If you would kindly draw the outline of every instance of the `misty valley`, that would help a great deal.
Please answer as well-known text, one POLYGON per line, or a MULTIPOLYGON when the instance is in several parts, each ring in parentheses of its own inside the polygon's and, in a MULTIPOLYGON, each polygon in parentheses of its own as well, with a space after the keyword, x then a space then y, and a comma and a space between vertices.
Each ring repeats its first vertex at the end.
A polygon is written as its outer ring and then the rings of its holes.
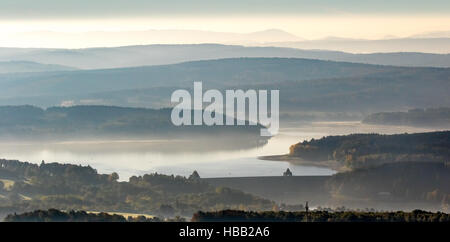
POLYGON ((386 54, 358 56, 332 52, 304 52, 290 48, 232 46, 199 44, 195 45, 160 45, 82 49, 78 50, 26 49, 0 49, 0 58, 9 60, 0 65, 0 217, 6 221, 118 221, 123 222, 200 221, 327 221, 331 222, 358 221, 447 221, 450 204, 450 111, 450 71, 445 54, 423 55, 433 59, 434 65, 414 65, 407 61, 411 53, 396 53, 398 65, 383 65, 382 58, 393 62, 393 56, 386 54), (259 92, 253 90, 277 91, 266 104, 265 115, 272 113, 270 123, 259 120, 261 108, 248 97, 259 92), (244 114, 223 109, 228 102, 220 93, 245 93, 240 101, 236 95, 231 97, 234 107, 244 106, 244 114), (261 130, 276 128, 273 136, 261 136, 261 130), (181 89, 187 95, 183 98, 171 95, 181 89), (174 114, 183 114, 183 122, 174 122, 174 114), (161 53, 172 53, 171 59, 165 59, 161 53), (200 81, 205 89, 195 90, 200 81), (206 94, 212 90, 218 95, 206 94), (121 55, 122 61, 113 58, 121 55), (268 102, 273 110, 268 111, 268 102), (210 58, 203 58, 206 52, 210 58))
POLYGON ((304 210, 304 203, 308 201, 313 210, 344 211, 357 209, 363 211, 380 211, 424 209, 431 211, 447 211, 449 202, 448 189, 450 169, 448 165, 450 133, 446 132, 433 132, 436 128, 424 127, 371 124, 359 121, 312 121, 292 122, 292 116, 284 121, 278 135, 266 138, 259 136, 259 129, 254 126, 175 126, 169 122, 170 110, 159 110, 105 106, 84 106, 41 108, 29 106, 6 106, 0 108, 2 114, 0 150, 2 157, 0 172, 2 206, 0 211, 3 217, 15 212, 25 212, 38 209, 76 210, 148 215, 169 219, 177 217, 188 221, 197 210, 208 211, 227 209, 261 211, 274 210, 295 211, 304 210), (287 168, 292 176, 282 175, 287 168), (367 133, 384 135, 373 137, 367 133))

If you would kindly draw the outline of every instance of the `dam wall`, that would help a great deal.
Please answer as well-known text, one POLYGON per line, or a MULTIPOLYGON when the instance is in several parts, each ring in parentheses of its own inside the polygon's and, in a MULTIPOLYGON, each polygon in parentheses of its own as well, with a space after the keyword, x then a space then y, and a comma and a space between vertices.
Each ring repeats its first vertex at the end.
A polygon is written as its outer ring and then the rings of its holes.
POLYGON ((268 199, 275 201, 278 203, 293 204, 304 204, 307 200, 313 206, 322 206, 326 205, 330 198, 329 192, 326 188, 326 181, 331 177, 329 176, 266 176, 264 177, 235 177, 213 178, 202 178, 202 180, 207 182, 214 186, 220 186, 233 188, 268 199))

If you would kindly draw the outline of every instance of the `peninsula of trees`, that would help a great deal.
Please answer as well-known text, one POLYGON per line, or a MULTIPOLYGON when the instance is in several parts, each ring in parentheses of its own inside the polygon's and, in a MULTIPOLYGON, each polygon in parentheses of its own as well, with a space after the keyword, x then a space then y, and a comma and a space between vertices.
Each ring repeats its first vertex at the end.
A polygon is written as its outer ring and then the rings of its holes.
POLYGON ((309 141, 304 141, 291 146, 290 149, 289 157, 294 157, 313 162, 328 161, 335 161, 340 165, 351 169, 372 167, 386 163, 399 162, 437 162, 444 163, 450 161, 450 131, 444 131, 440 132, 436 132, 405 134, 384 135, 376 134, 355 134, 340 136, 329 136, 319 139, 313 139, 309 141))
POLYGON ((267 140, 267 138, 260 136, 261 125, 229 126, 209 126, 205 125, 197 126, 175 126, 171 120, 171 109, 154 109, 108 106, 92 106, 51 107, 46 109, 27 105, 25 106, 0 106, 0 139, 29 139, 33 140, 58 139, 89 139, 122 138, 162 138, 166 139, 175 138, 185 138, 212 137, 217 140, 217 135, 224 139, 228 139, 248 141, 267 140))

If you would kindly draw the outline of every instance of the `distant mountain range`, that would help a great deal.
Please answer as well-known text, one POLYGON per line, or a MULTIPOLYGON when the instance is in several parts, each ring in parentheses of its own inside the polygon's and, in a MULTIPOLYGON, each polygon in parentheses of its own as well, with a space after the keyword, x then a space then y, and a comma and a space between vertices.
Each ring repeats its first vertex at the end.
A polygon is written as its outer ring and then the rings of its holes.
POLYGON ((280 89, 280 106, 283 111, 313 110, 318 111, 337 111, 372 112, 402 110, 413 107, 425 107, 450 106, 450 68, 412 67, 400 67, 290 58, 232 58, 227 59, 198 61, 167 65, 97 70, 84 70, 53 72, 0 74, 0 105, 30 104, 44 106, 53 106, 62 104, 79 105, 95 104, 158 108, 171 106, 170 97, 173 91, 180 88, 193 89, 193 81, 202 81, 205 89, 280 89))
POLYGON ((269 29, 261 31, 246 33, 221 32, 197 30, 169 29, 158 30, 150 29, 151 30, 133 31, 104 31, 82 32, 74 33, 46 31, 24 32, 0 36, 0 46, 34 46, 38 43, 39 47, 60 48, 72 48, 101 46, 106 47, 131 45, 142 44, 159 44, 163 43, 170 44, 187 44, 210 43, 233 44, 250 44, 274 42, 299 41, 303 39, 280 29, 269 29))
POLYGON ((390 36, 382 39, 358 39, 335 37, 329 37, 321 39, 308 40, 279 29, 268 29, 262 31, 247 33, 220 32, 196 30, 170 29, 155 30, 150 29, 138 31, 109 31, 75 32, 76 33, 44 31, 13 33, 0 35, 0 46, 32 47, 47 48, 77 48, 110 47, 137 45, 166 44, 198 44, 213 43, 231 45, 288 47, 307 49, 342 51, 351 53, 406 52, 439 53, 444 54, 450 54, 450 36, 449 31, 432 32, 403 37, 390 36))
POLYGON ((54 71, 58 71, 75 70, 76 68, 59 65, 51 64, 41 64, 36 62, 26 61, 8 61, 6 62, 0 62, 0 73, 5 73, 26 72, 39 72, 54 71))
MULTIPOLYGON (((44 49, 22 48, 0 48, 0 61, 28 61, 56 65, 60 65, 83 69, 115 68, 150 65, 160 65, 171 64, 189 61, 245 57, 267 57, 300 58, 340 61, 384 65, 409 66, 450 67, 450 54, 406 53, 401 52, 385 53, 363 54, 354 54, 336 51, 306 50, 291 48, 269 47, 247 47, 236 45, 204 44, 196 45, 153 45, 131 46, 104 48, 72 49, 44 49)), ((295 45, 295 41, 285 45, 295 45)), ((303 46, 306 48, 311 48, 315 46, 303 46)))

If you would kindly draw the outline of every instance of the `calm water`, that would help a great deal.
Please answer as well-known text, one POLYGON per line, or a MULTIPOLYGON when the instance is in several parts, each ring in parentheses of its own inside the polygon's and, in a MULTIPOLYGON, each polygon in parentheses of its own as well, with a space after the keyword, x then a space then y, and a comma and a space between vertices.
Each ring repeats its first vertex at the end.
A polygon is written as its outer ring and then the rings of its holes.
POLYGON ((258 160, 257 156, 284 154, 288 153, 289 146, 298 142, 315 138, 320 138, 328 135, 358 133, 370 133, 374 132, 389 134, 395 133, 432 131, 428 129, 366 125, 356 122, 321 122, 306 126, 281 129, 279 135, 270 139, 267 145, 261 147, 243 150, 211 151, 198 150, 192 151, 192 142, 176 140, 104 141, 36 143, 18 143, 6 142, 0 143, 0 158, 18 160, 39 163, 43 160, 47 162, 54 162, 90 165, 95 168, 101 173, 109 173, 114 171, 120 174, 121 180, 126 180, 131 176, 154 172, 187 176, 194 170, 198 171, 201 177, 259 176, 279 176, 288 168, 296 175, 330 175, 336 172, 326 168, 293 165, 286 162, 258 160), (190 147, 184 151, 182 147, 190 147))

